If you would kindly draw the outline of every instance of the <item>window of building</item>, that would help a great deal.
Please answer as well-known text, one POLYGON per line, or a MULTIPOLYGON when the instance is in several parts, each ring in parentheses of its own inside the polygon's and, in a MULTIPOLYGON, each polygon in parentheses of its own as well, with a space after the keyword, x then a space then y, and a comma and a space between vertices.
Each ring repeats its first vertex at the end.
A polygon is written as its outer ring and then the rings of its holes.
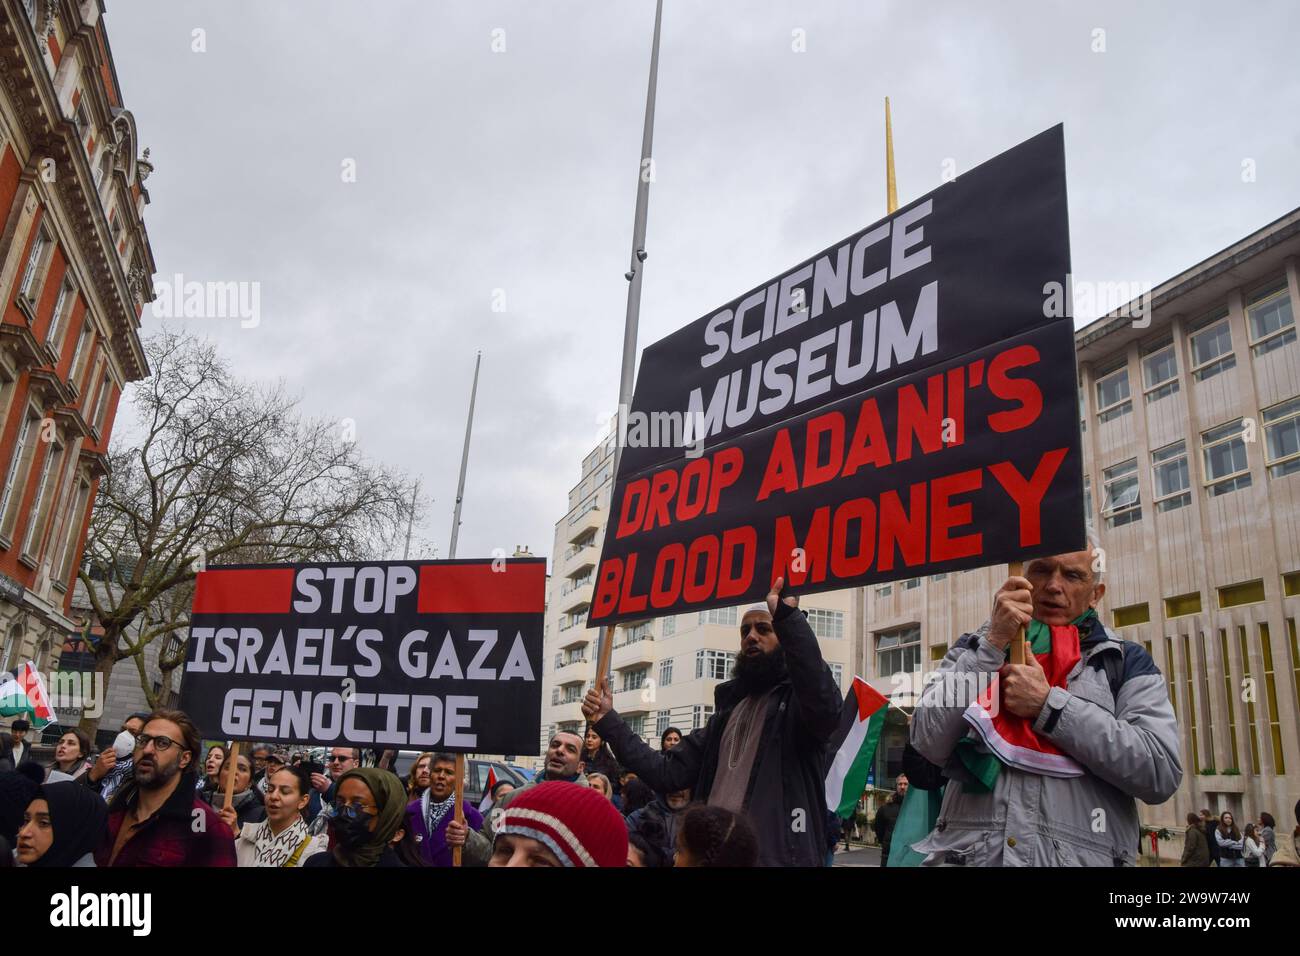
POLYGON ((1236 360, 1232 350, 1231 333, 1225 312, 1220 318, 1210 320, 1210 324, 1203 326, 1189 337, 1193 377, 1197 380, 1204 380, 1234 367, 1236 360))
POLYGON ((656 738, 661 739, 671 725, 671 712, 667 710, 661 710, 656 714, 655 733, 656 738))
POLYGON ((876 654, 877 676, 883 677, 898 673, 907 673, 920 671, 921 651, 920 629, 919 625, 909 625, 902 628, 881 632, 876 635, 876 654))
POLYGON ((1265 602, 1265 590, 1262 578, 1251 581, 1217 588, 1219 608, 1225 608, 1265 602))
POLYGON ((1131 412, 1130 390, 1127 367, 1122 367, 1097 378, 1096 389, 1099 421, 1106 422, 1131 412))
POLYGON ((1189 505, 1191 500, 1189 471, 1185 443, 1181 440, 1152 452, 1152 471, 1155 505, 1158 512, 1165 512, 1189 505))
MULTIPOLYGON (((1255 699, 1255 695, 1243 695, 1248 720, 1251 762, 1250 769, 1252 773, 1259 773, 1260 764, 1260 751, 1255 699)), ((1244 686, 1256 685, 1252 673, 1252 667, 1247 640, 1247 631, 1245 626, 1238 625, 1237 633, 1244 686)))
POLYGON ((77 344, 73 354, 69 368, 68 383, 75 388, 79 387, 81 365, 88 349, 88 345, 92 334, 88 313, 86 320, 83 324, 78 336, 77 344))
POLYGON ((551 705, 555 706, 560 704, 560 699, 561 691, 559 687, 555 687, 552 691, 551 705))
POLYGON ((1118 527, 1140 520, 1141 512, 1136 458, 1107 469, 1103 472, 1104 488, 1104 499, 1102 513, 1108 527, 1118 527))
POLYGON ((6 472, 3 492, 0 496, 0 532, 6 539, 11 537, 21 497, 21 492, 34 456, 34 449, 38 444, 37 435, 40 425, 40 416, 28 407, 25 412, 6 472))
POLYGON ((1286 280, 1282 280, 1252 295, 1248 301, 1246 310, 1253 354, 1261 355, 1295 341, 1296 333, 1291 301, 1286 280))
POLYGON ((939 662, 943 660, 948 651, 948 643, 932 644, 929 649, 929 657, 932 662, 939 662))
POLYGON ((1300 396, 1263 410, 1262 417, 1265 428, 1266 465, 1270 477, 1277 478, 1300 471, 1300 396))
POLYGON ((882 598, 889 597, 892 593, 892 585, 887 584, 876 588, 875 593, 877 598, 882 598))
POLYGON ((948 573, 942 572, 930 576, 931 582, 939 582, 945 580, 948 573))
POLYGON ((670 615, 662 619, 662 636, 666 638, 674 635, 676 631, 676 615, 670 615))
POLYGON ((1268 622, 1261 622, 1257 625, 1259 635, 1264 668, 1265 699, 1269 710, 1266 715, 1269 725, 1274 765, 1274 772, 1278 775, 1284 775, 1286 771, 1275 677, 1270 631, 1268 622))
POLYGON ((729 608, 717 608, 699 612, 699 624, 713 624, 734 627, 737 623, 736 610, 733 606, 729 608))
POLYGON ((1177 357, 1171 338, 1166 338, 1150 348, 1142 360, 1143 380, 1145 400, 1148 404, 1161 398, 1174 394, 1179 390, 1177 357))
POLYGON ((55 487, 62 469, 64 446, 56 442, 50 445, 45 457, 37 487, 36 496, 30 510, 31 517, 22 547, 22 554, 34 559, 41 557, 38 551, 43 540, 45 528, 55 495, 55 487))
POLYGON ((64 320, 70 311, 75 300, 75 287, 66 278, 61 284, 52 315, 51 322, 46 334, 46 341, 57 350, 64 320))
POLYGON ((1150 622, 1150 611, 1148 603, 1144 603, 1115 608, 1112 613, 1114 627, 1121 628, 1150 622))
POLYGON ((842 639, 844 635, 844 613, 839 611, 812 608, 807 611, 809 624, 816 636, 823 639, 842 639))
POLYGON ((1166 618, 1172 618, 1200 613, 1202 609, 1201 595, 1198 591, 1192 593, 1170 597, 1164 599, 1166 618))
POLYGON ((659 686, 668 686, 672 684, 673 666, 673 658, 665 658, 659 662, 659 686))
POLYGON ((710 705, 693 705, 692 710, 692 729, 697 730, 705 726, 712 715, 714 711, 714 707, 710 705))
POLYGON ((39 284, 38 280, 44 267, 47 253, 51 246, 51 241, 45 227, 41 225, 31 247, 21 283, 19 287, 19 294, 33 305, 38 297, 39 284))
POLYGON ((76 556, 76 548, 80 540, 80 533, 85 520, 90 491, 89 483, 83 479, 78 482, 76 493, 72 497, 72 506, 65 520, 66 527, 63 532, 63 551, 58 563, 58 570, 55 581, 65 586, 71 573, 76 556))
POLYGON ((111 386, 111 380, 106 365, 101 378, 99 388, 94 403, 89 423, 98 434, 102 429, 107 400, 111 386))
POLYGON ((1251 483, 1246 447, 1243 437, 1243 419, 1237 419, 1201 434, 1205 478, 1208 494, 1212 497, 1249 487, 1251 483))
POLYGON ((843 692, 843 665, 839 663, 827 662, 837 687, 843 692))
POLYGON ((1085 520, 1087 522, 1091 522, 1093 517, 1090 476, 1086 474, 1083 477, 1083 489, 1085 520))
POLYGON ((625 717, 625 722, 629 730, 638 737, 644 737, 645 718, 646 714, 634 714, 625 717))
POLYGON ((1231 672, 1229 652, 1229 643, 1226 629, 1219 628, 1220 660, 1228 722, 1228 737, 1231 753, 1231 766, 1240 770, 1238 745, 1236 733, 1236 717, 1233 699, 1235 697, 1231 672))
POLYGON ((697 679, 724 680, 728 679, 732 663, 732 656, 728 652, 708 649, 700 649, 696 655, 696 666, 695 675, 697 679))
POLYGON ((623 635, 623 640, 615 646, 623 646, 647 640, 653 640, 652 627, 652 622, 642 622, 630 628, 620 629, 623 635))
POLYGON ((916 578, 906 579, 903 583, 903 590, 909 590, 919 588, 921 583, 920 577, 916 578))
POLYGON ((649 667, 644 668, 624 670, 621 688, 622 691, 628 691, 641 689, 645 687, 649 673, 649 667))
MULTIPOLYGON (((1283 592, 1285 596, 1294 596, 1300 593, 1300 571, 1283 574, 1283 592)), ((1300 660, 1296 662, 1300 665, 1300 660)))

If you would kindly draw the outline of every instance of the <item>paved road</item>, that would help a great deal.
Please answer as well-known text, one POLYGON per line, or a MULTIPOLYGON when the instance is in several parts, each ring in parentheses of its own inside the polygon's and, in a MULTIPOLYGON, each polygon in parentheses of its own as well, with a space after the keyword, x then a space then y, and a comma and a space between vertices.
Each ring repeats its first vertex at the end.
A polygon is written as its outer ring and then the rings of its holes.
POLYGON ((834 867, 879 867, 880 851, 878 847, 866 847, 855 844, 851 851, 844 851, 842 844, 835 854, 834 867))

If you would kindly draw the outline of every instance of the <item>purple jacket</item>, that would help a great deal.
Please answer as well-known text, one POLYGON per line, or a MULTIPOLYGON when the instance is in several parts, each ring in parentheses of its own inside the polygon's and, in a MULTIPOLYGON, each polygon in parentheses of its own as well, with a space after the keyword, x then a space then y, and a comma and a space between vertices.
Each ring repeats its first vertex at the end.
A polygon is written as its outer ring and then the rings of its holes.
MULTIPOLYGON (((445 840, 447 827, 455 815, 450 812, 445 815, 433 832, 429 833, 421 799, 417 799, 408 804, 406 811, 407 824, 418 844, 421 856, 427 865, 439 867, 450 867, 452 863, 452 852, 445 840)), ((480 831, 483 825, 483 816, 466 800, 463 804, 465 820, 472 831, 480 831)))

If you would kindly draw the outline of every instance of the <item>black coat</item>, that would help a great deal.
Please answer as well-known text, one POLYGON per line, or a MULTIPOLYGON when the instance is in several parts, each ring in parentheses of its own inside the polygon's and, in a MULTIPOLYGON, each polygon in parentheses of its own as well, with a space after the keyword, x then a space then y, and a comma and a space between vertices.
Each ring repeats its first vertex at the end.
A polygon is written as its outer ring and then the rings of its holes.
MULTIPOLYGON (((838 726, 843 699, 804 614, 781 602, 773 624, 785 654, 788 673, 772 690, 744 804, 759 841, 759 866, 824 866, 826 853, 826 815, 825 795, 826 745, 838 726)), ((734 709, 745 697, 744 687, 732 679, 715 688, 716 712, 704 727, 691 733, 667 753, 652 749, 628 728, 616 712, 611 711, 596 725, 596 732, 609 744, 620 763, 662 794, 691 788, 694 801, 707 803, 716 772, 723 732, 734 709)))
POLYGON ((881 851, 887 860, 891 844, 892 836, 901 808, 901 800, 895 794, 890 797, 889 801, 878 810, 873 821, 873 828, 881 847, 881 851))

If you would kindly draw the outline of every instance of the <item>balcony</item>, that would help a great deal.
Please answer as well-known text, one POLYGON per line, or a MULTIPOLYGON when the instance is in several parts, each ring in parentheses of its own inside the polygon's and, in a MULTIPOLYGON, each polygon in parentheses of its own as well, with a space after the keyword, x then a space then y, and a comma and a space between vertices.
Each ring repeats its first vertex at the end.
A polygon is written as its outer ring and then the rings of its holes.
POLYGON ((575 625, 570 629, 574 632, 559 640, 556 645, 559 650, 567 651, 583 647, 591 643, 593 632, 579 626, 575 625))
POLYGON ((603 529, 606 515, 600 508, 593 508, 584 512, 570 517, 568 527, 568 542, 574 544, 593 532, 598 533, 603 529))
POLYGON ((560 683, 570 682, 576 679, 583 679, 590 662, 585 655, 563 661, 556 671, 556 681, 560 683))
POLYGON ((611 669, 620 670, 641 665, 653 664, 656 660, 655 644, 651 641, 642 640, 613 648, 611 660, 611 669))
POLYGON ((559 604, 560 610, 565 613, 574 614, 585 613, 592 601, 594 590, 594 584, 590 580, 587 583, 571 590, 567 595, 562 594, 559 604))

